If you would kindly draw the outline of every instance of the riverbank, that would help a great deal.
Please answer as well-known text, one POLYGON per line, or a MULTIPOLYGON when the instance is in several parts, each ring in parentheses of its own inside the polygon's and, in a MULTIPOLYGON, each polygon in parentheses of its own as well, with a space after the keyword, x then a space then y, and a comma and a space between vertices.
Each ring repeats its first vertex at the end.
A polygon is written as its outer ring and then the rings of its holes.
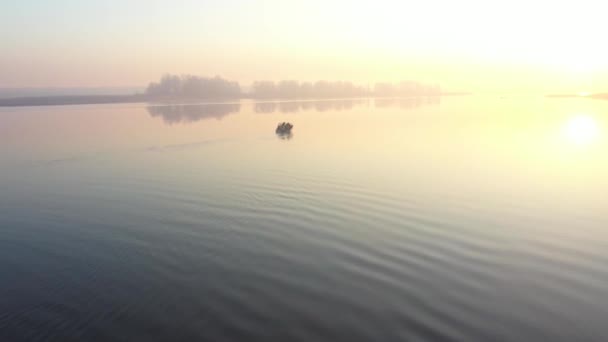
MULTIPOLYGON (((140 94, 134 95, 82 95, 50 96, 22 97, 0 99, 0 107, 15 107, 38 106, 84 105, 95 104, 141 103, 145 102, 156 103, 182 103, 208 101, 213 99, 175 97, 152 97, 148 95, 140 94)), ((266 98, 260 99, 249 96, 242 96, 235 98, 230 98, 214 99, 223 101, 230 100, 237 101, 243 99, 247 99, 262 100, 266 101, 271 100, 303 100, 305 99, 284 98, 286 99, 276 98, 266 98)), ((428 97, 451 96, 461 96, 470 95, 470 93, 465 93, 452 92, 426 96, 409 96, 412 97, 428 97)), ((361 97, 351 97, 355 99, 361 97)))
POLYGON ((144 95, 70 95, 66 96, 48 96, 26 97, 21 97, 0 99, 0 107, 12 107, 35 106, 46 106, 69 105, 101 104, 124 103, 131 103, 146 102, 149 98, 144 95))

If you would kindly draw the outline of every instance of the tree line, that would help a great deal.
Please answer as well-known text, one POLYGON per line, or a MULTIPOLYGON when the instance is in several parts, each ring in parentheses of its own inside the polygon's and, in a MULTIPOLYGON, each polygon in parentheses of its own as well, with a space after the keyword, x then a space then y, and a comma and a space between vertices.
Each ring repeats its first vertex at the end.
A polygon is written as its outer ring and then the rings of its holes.
POLYGON ((440 86, 436 85, 428 85, 417 82, 407 81, 395 84, 391 83, 376 83, 373 87, 357 85, 347 81, 334 81, 301 82, 293 80, 286 80, 278 82, 270 81, 257 81, 253 83, 250 89, 245 91, 238 82, 227 80, 217 76, 212 78, 189 75, 164 75, 159 81, 150 83, 146 90, 146 96, 153 98, 174 98, 212 99, 252 97, 257 99, 312 98, 340 98, 374 96, 383 97, 416 96, 436 96, 442 93, 440 86))
POLYGON ((146 95, 153 97, 177 97, 200 98, 237 98, 242 96, 241 88, 238 82, 228 81, 218 76, 211 78, 188 75, 179 76, 175 75, 164 75, 159 82, 153 82, 149 84, 146 90, 146 95))

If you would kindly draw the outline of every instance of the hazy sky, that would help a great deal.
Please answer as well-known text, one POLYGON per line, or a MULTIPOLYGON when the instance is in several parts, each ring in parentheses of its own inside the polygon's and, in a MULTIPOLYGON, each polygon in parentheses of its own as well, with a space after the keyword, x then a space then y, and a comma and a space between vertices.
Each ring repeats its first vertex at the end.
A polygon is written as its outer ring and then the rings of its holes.
POLYGON ((247 83, 255 79, 350 80, 362 83, 408 79, 441 83, 444 87, 456 90, 491 91, 535 90, 546 91, 608 91, 608 44, 604 41, 608 26, 605 1, 463 0, 375 1, 317 0, 298 1, 278 0, 167 1, 141 0, 38 0, 0 1, 0 87, 53 86, 123 86, 144 85, 166 72, 217 75, 247 83))

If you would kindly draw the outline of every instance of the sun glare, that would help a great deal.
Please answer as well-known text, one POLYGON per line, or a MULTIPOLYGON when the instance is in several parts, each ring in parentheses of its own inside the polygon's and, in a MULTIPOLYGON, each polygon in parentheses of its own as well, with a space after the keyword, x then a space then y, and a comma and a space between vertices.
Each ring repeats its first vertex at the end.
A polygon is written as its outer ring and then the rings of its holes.
POLYGON ((582 115, 577 115, 571 118, 564 124, 563 129, 564 136, 568 141, 577 145, 589 145, 598 139, 600 135, 600 128, 595 119, 590 116, 581 114, 582 115))

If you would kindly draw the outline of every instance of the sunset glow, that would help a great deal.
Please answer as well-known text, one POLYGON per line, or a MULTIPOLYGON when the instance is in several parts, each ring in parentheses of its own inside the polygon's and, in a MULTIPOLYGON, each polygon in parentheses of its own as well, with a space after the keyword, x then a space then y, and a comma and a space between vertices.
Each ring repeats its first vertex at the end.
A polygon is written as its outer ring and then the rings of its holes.
POLYGON ((451 89, 474 91, 540 91, 574 93, 582 87, 593 93, 608 88, 608 45, 603 43, 603 33, 608 31, 603 1, 518 1, 502 2, 477 0, 408 2, 402 1, 313 1, 301 2, 279 1, 184 1, 179 6, 167 1, 130 1, 78 2, 63 0, 41 4, 30 1, 11 2, 0 14, 3 27, 0 38, 4 50, 0 58, 0 68, 3 72, 0 87, 89 86, 127 86, 144 85, 166 72, 218 75, 245 82, 261 79, 333 80, 346 79, 361 83, 410 79, 439 83, 451 89))
POLYGON ((608 0, 102 0, 9 0, 0 2, 0 342, 65 341, 292 341, 296 342, 383 341, 603 341, 608 335, 608 214, 605 195, 608 191, 608 0))
POLYGON ((583 146, 588 145, 596 141, 600 136, 601 131, 599 126, 595 119, 588 115, 580 114, 569 119, 563 126, 563 132, 568 141, 574 144, 583 146))

